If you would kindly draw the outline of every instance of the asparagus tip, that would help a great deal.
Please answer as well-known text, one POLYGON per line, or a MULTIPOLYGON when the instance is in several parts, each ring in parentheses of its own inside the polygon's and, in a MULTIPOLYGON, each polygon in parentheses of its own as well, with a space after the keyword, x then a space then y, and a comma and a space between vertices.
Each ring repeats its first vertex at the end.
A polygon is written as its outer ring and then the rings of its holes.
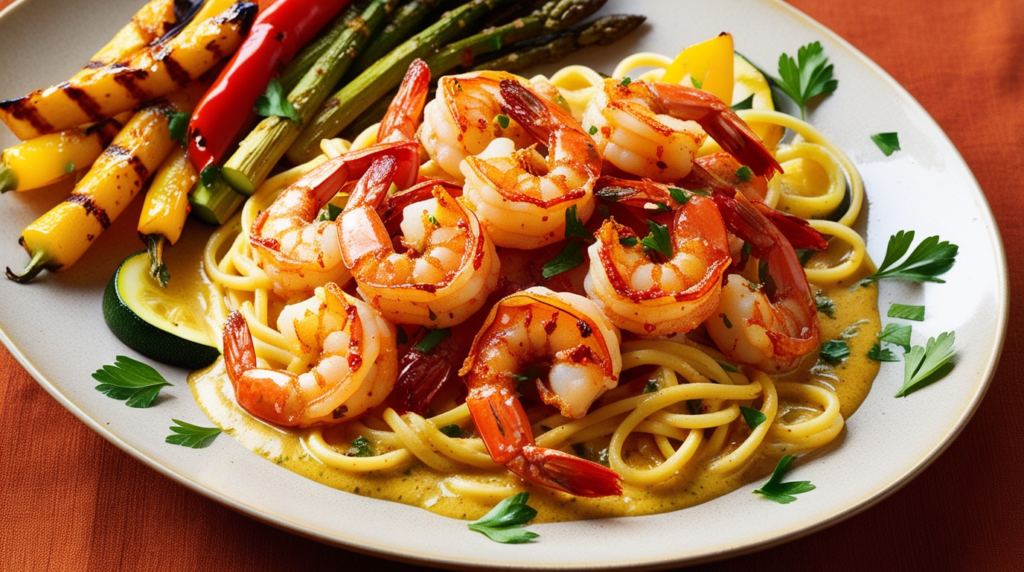
POLYGON ((29 282, 39 274, 43 269, 56 270, 61 265, 51 266, 49 256, 43 251, 38 251, 32 258, 21 274, 14 273, 8 266, 6 269, 6 277, 11 280, 20 284, 25 284, 29 282))
POLYGON ((16 189, 18 185, 17 177, 13 170, 5 165, 0 165, 0 194, 2 194, 16 189))

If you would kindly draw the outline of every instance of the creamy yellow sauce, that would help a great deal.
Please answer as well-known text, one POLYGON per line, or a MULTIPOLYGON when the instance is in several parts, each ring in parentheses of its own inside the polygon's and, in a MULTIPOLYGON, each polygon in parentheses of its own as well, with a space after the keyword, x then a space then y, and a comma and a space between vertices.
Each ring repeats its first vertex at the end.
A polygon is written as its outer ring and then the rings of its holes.
MULTIPOLYGON (((645 515, 677 510, 711 500, 770 474, 778 458, 760 454, 740 471, 724 477, 705 470, 708 460, 700 461, 665 482, 650 486, 623 485, 623 496, 592 499, 575 497, 526 483, 507 471, 491 472, 469 468, 455 476, 438 473, 420 464, 394 471, 359 474, 324 466, 303 448, 302 431, 282 429, 257 420, 238 407, 221 361, 213 366, 188 377, 195 399, 210 420, 250 450, 287 469, 331 487, 364 496, 408 504, 458 519, 477 519, 487 512, 497 501, 518 491, 530 491, 530 505, 539 510, 538 523, 620 516, 645 515), (472 498, 452 492, 453 480, 474 481, 494 487, 492 497, 472 498)), ((834 318, 818 313, 822 342, 846 338, 851 355, 835 367, 818 360, 818 354, 808 355, 797 370, 781 378, 789 381, 803 380, 833 389, 839 397, 843 418, 851 416, 865 399, 878 372, 880 363, 865 358, 880 329, 876 285, 851 290, 849 282, 825 286, 811 286, 835 302, 834 318)), ((816 413, 807 405, 797 403, 780 409, 778 416, 790 422, 816 413)), ((191 273, 194 278, 186 288, 191 299, 207 297, 210 286, 191 273)), ((638 448, 630 463, 644 463, 643 443, 633 443, 638 448)), ((811 264, 832 262, 828 252, 817 256, 811 264)), ((335 436, 336 446, 343 451, 349 446, 346 441, 335 436)), ((730 439, 744 439, 743 427, 730 439)), ((326 431, 328 441, 339 430, 326 431)))

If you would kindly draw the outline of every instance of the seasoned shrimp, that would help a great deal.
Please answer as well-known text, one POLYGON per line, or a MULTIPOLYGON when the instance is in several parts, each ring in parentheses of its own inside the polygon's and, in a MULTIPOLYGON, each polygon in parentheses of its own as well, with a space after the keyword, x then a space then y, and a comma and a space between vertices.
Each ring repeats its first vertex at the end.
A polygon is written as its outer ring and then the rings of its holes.
MULTIPOLYGON (((596 234, 597 241, 589 247, 590 267, 584 284, 588 297, 595 302, 616 326, 640 335, 660 336, 690 331, 709 318, 719 305, 722 277, 731 262, 727 233, 717 206, 712 199, 692 194, 687 203, 676 207, 666 220, 671 248, 671 256, 651 252, 636 240, 634 231, 608 218, 596 234)), ((676 205, 668 190, 650 181, 641 182, 602 178, 598 195, 615 192, 617 201, 642 207, 644 203, 657 202, 676 205)))
POLYGON ((461 168, 465 176, 464 197, 480 217, 488 234, 498 246, 522 249, 535 249, 564 239, 566 211, 575 205, 580 221, 588 220, 597 205, 592 190, 601 169, 601 160, 590 137, 569 114, 554 104, 539 97, 517 82, 503 79, 500 84, 503 111, 526 129, 547 148, 548 155, 546 159, 536 152, 535 145, 517 152, 510 140, 503 138, 495 139, 481 155, 467 157, 461 168))
POLYGON ((346 267, 350 269, 364 298, 392 322, 442 328, 462 322, 479 309, 497 284, 500 265, 493 243, 487 238, 475 214, 449 193, 443 185, 429 182, 402 196, 408 204, 402 210, 400 251, 396 250, 387 227, 378 212, 397 167, 395 160, 386 156, 374 164, 367 176, 358 183, 338 221, 342 235, 341 251, 346 267))
POLYGON ((339 156, 328 160, 284 190, 274 202, 254 220, 250 233, 250 242, 255 259, 273 281, 275 294, 287 300, 308 296, 315 288, 329 282, 345 283, 349 278, 349 272, 343 263, 340 245, 341 238, 336 222, 316 220, 322 206, 336 194, 344 184, 363 175, 375 159, 385 155, 401 157, 403 167, 393 180, 402 188, 414 183, 417 175, 418 145, 414 143, 396 143, 379 145, 339 156))
POLYGON ((510 121, 503 127, 497 116, 504 114, 500 107, 500 81, 505 80, 516 81, 516 77, 509 73, 496 71, 481 71, 460 75, 442 77, 439 81, 435 99, 425 106, 423 123, 418 133, 419 139, 431 158, 449 175, 460 182, 464 179, 459 166, 467 156, 480 154, 496 138, 507 138, 519 149, 532 141, 527 132, 518 124, 510 121))
POLYGON ((733 198, 717 193, 714 198, 730 231, 752 246, 752 254, 764 264, 770 279, 756 285, 736 273, 728 277, 717 309, 706 323, 708 332, 720 350, 733 360, 772 374, 788 372, 795 368, 803 356, 817 348, 819 337, 815 300, 796 252, 779 229, 740 193, 733 198))
POLYGON ((706 135, 710 135, 723 148, 751 169, 755 175, 770 175, 774 172, 781 172, 781 167, 752 131, 729 106, 710 93, 680 85, 638 81, 629 82, 607 79, 603 89, 594 96, 584 112, 582 124, 586 130, 593 132, 597 146, 605 160, 621 170, 631 174, 664 182, 672 182, 688 176, 695 157, 706 135))
POLYGON ((329 283, 307 300, 285 307, 278 319, 278 328, 293 347, 294 352, 308 357, 313 366, 310 372, 301 374, 258 367, 251 335, 245 318, 237 311, 229 316, 225 325, 223 341, 225 365, 239 405, 258 418, 279 425, 293 427, 338 423, 361 415, 382 402, 392 389, 397 375, 397 360, 394 328, 366 303, 346 294, 335 283, 329 283))
POLYGON ((539 447, 535 444, 530 422, 516 394, 517 376, 534 365, 547 368, 546 379, 537 379, 537 387, 542 401, 558 408, 565 417, 580 418, 600 395, 617 384, 621 366, 618 331, 588 299, 574 294, 556 293, 541 286, 505 297, 495 305, 475 339, 471 350, 459 373, 464 378, 469 390, 466 400, 476 427, 492 458, 527 481, 579 496, 595 497, 621 494, 620 476, 606 467, 556 450, 539 447))

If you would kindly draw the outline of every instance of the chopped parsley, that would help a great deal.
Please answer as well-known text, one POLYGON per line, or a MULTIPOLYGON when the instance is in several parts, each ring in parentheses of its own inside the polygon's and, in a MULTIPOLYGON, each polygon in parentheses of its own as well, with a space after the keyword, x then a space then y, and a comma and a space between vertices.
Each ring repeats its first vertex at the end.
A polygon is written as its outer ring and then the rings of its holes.
POLYGON ((702 89, 703 85, 703 81, 691 76, 691 82, 694 88, 698 89, 702 89))
POLYGON ((568 241, 558 255, 542 267, 542 276, 547 279, 572 269, 580 265, 585 261, 582 252, 583 245, 575 241, 568 241))
POLYGON ((724 371, 734 373, 738 373, 739 369, 734 365, 730 363, 722 361, 716 360, 716 362, 724 371))
POLYGON ((656 392, 660 389, 659 383, 653 380, 648 380, 645 384, 641 393, 646 394, 656 392))
POLYGON ((222 431, 220 428, 212 427, 202 427, 175 419, 171 419, 176 425, 169 428, 173 434, 166 437, 165 442, 170 444, 174 444, 197 449, 209 446, 213 441, 222 431))
POLYGON ((200 173, 200 182, 205 187, 212 187, 216 182, 219 176, 220 172, 219 168, 215 165, 211 164, 204 168, 200 173))
POLYGON ((168 127, 171 140, 178 142, 184 145, 187 130, 189 123, 190 117, 188 113, 174 112, 168 115, 169 120, 168 127))
POLYGON ((767 417, 764 413, 759 410, 741 406, 739 408, 741 413, 749 428, 753 430, 766 421, 767 417))
POLYGON ((903 347, 905 351, 910 351, 910 342, 912 331, 912 325, 906 325, 902 326, 889 322, 877 336, 880 342, 886 342, 903 347))
POLYGON ((632 82, 631 78, 627 76, 623 78, 620 82, 620 86, 624 86, 623 87, 627 86, 632 82))
POLYGON ((364 436, 360 436, 351 442, 351 448, 349 449, 348 456, 359 457, 370 457, 374 456, 372 445, 368 439, 364 436))
POLYGON ((901 150, 897 132, 888 132, 871 135, 871 139, 886 156, 891 156, 896 151, 901 150))
POLYGON ((583 223, 578 217, 578 210, 576 204, 565 210, 565 227, 564 236, 567 238, 573 237, 586 238, 592 238, 592 234, 586 230, 583 223))
POLYGON ((795 457, 791 455, 784 455, 779 461, 769 480, 759 489, 752 492, 762 495, 768 499, 781 504, 787 504, 796 500, 794 495, 808 492, 817 488, 808 481, 800 481, 782 482, 782 478, 788 471, 795 457))
POLYGON ((834 365, 841 363, 844 359, 850 355, 850 351, 846 340, 831 340, 822 345, 820 356, 823 360, 834 365))
POLYGON ((681 205, 684 205, 690 201, 691 195, 684 190, 680 188, 673 187, 669 187, 668 189, 671 196, 674 201, 681 205))
POLYGON ((65 174, 69 174, 75 171, 75 164, 72 162, 68 162, 65 167, 65 174))
POLYGON ((752 94, 743 100, 732 105, 731 107, 734 111, 747 110, 752 109, 753 105, 754 94, 752 94))
POLYGON ((661 254, 667 258, 672 258, 672 248, 667 226, 648 219, 647 223, 651 233, 646 237, 639 241, 647 249, 655 251, 661 254))
POLYGON ((816 41, 799 48, 796 60, 784 53, 780 56, 778 64, 778 72, 781 78, 771 78, 783 92, 787 95, 798 105, 802 118, 806 119, 806 108, 809 101, 816 97, 826 95, 835 91, 839 82, 833 78, 833 65, 828 63, 828 59, 823 53, 823 49, 820 43, 816 41))
POLYGON ((749 182, 751 179, 753 174, 750 168, 746 166, 742 166, 735 172, 736 176, 740 181, 745 182, 749 182))
POLYGON ((591 126, 588 132, 590 136, 596 135, 598 131, 598 128, 595 126, 591 126))
POLYGON ((298 124, 302 121, 294 106, 286 97, 283 91, 283 87, 277 78, 272 78, 269 83, 264 94, 258 97, 255 103, 255 110, 256 114, 264 117, 280 117, 287 118, 298 124))
POLYGON ((411 348, 424 354, 428 354, 443 340, 451 336, 451 330, 448 328, 444 328, 431 331, 411 348))
POLYGON ((510 119, 507 115, 500 114, 496 116, 497 122, 502 129, 507 129, 510 124, 510 119))
POLYGON ((815 294, 816 310, 835 320, 835 303, 829 298, 819 291, 815 294))
POLYGON ((504 499, 483 517, 475 522, 467 524, 469 529, 483 534, 495 542, 510 544, 525 543, 539 536, 535 533, 521 528, 537 515, 537 511, 526 504, 529 499, 529 493, 522 492, 504 499))
POLYGON ((904 397, 944 377, 953 367, 951 361, 956 353, 954 348, 955 336, 954 332, 943 332, 936 338, 929 338, 925 347, 914 346, 904 355, 905 367, 905 377, 903 387, 896 393, 895 397, 904 397))
POLYGON ((93 378, 101 384, 94 388, 111 398, 126 401, 127 406, 135 408, 147 408, 151 406, 163 387, 173 386, 162 375, 149 365, 125 356, 116 356, 114 365, 106 365, 92 374, 93 378))
POLYGON ((888 317, 893 318, 904 319, 916 321, 924 321, 925 306, 907 305, 892 303, 887 314, 888 317))
POLYGON ((639 239, 636 237, 619 237, 619 243, 624 246, 629 247, 634 247, 639 243, 639 239))
POLYGON ((881 362, 895 362, 899 361, 891 349, 882 349, 880 342, 875 342, 872 347, 867 353, 866 356, 870 359, 881 362))
POLYGON ((450 438, 461 438, 462 434, 461 427, 456 424, 451 424, 440 427, 439 430, 440 432, 450 438))

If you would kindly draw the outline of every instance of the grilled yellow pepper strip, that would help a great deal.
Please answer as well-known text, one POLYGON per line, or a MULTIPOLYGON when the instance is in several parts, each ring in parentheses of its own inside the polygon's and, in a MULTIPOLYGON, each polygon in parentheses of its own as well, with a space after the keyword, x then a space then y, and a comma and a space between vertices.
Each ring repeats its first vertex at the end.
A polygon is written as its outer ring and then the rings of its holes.
POLYGON ((175 112, 190 113, 209 84, 196 83, 168 97, 167 101, 147 107, 135 114, 81 180, 70 196, 27 227, 22 233, 20 242, 32 259, 20 275, 8 268, 6 274, 9 279, 25 284, 44 269, 54 271, 67 268, 76 262, 96 239, 124 210, 154 172, 178 144, 170 139, 168 114, 175 112))
POLYGON ((49 185, 75 172, 89 168, 134 113, 126 112, 85 129, 74 128, 57 133, 39 136, 9 148, 0 155, 0 193, 11 191, 26 191, 49 185))
POLYGON ((191 34, 180 34, 166 43, 147 47, 133 56, 127 63, 103 68, 80 80, 37 91, 23 97, 0 102, 0 117, 18 138, 26 139, 101 120, 177 90, 209 70, 221 60, 237 50, 257 13, 257 6, 249 2, 240 2, 230 6, 226 11, 197 25, 191 34))
POLYGON ((184 148, 176 147, 159 168, 147 192, 138 227, 138 231, 146 243, 150 256, 150 273, 164 288, 171 277, 162 259, 163 250, 166 243, 175 244, 181 235, 185 220, 190 209, 188 198, 189 191, 198 180, 198 176, 191 162, 186 156, 184 148))
POLYGON ((71 81, 91 74, 94 70, 120 62, 147 46, 154 40, 162 36, 175 25, 176 19, 174 8, 174 0, 152 0, 136 13, 130 21, 115 35, 113 39, 91 58, 83 70, 73 77, 71 81))

